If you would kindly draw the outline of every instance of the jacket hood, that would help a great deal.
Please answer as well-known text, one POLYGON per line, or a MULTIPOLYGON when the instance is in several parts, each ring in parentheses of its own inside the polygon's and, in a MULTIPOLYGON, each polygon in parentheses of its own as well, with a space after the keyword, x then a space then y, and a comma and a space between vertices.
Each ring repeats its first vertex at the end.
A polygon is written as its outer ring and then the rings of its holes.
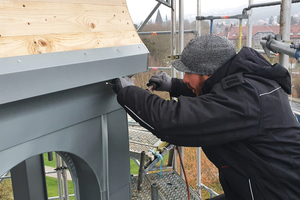
POLYGON ((288 70, 279 64, 272 65, 262 56, 258 52, 251 48, 247 47, 243 47, 239 53, 235 56, 229 60, 222 66, 208 79, 204 83, 202 87, 202 93, 204 94, 209 92, 216 83, 220 82, 223 78, 232 74, 239 73, 250 74, 273 80, 277 82, 283 89, 287 94, 291 94, 291 78, 288 70))

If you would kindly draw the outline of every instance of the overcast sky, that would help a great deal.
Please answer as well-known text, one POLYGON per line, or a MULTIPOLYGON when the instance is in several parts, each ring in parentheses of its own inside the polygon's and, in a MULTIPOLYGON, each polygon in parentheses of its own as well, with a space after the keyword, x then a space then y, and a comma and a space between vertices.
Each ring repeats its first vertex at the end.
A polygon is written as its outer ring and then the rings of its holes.
MULTIPOLYGON (((154 0, 127 0, 128 8, 134 23, 138 24, 146 19, 146 18, 153 9, 158 2, 154 0)), ((209 15, 210 12, 232 8, 244 5, 247 7, 250 0, 201 0, 201 15, 209 15)), ((197 0, 184 0, 184 13, 188 19, 191 16, 196 17, 197 12, 196 8, 197 4, 197 0)), ((170 12, 171 12, 169 8, 163 5, 159 7, 163 20, 165 20, 166 15, 170 16, 170 12)), ((273 0, 253 0, 253 4, 275 1, 273 0)), ((152 16, 156 17, 156 13, 152 16)), ((240 12, 236 14, 241 14, 240 12)), ((222 13, 219 14, 222 15, 222 13)))

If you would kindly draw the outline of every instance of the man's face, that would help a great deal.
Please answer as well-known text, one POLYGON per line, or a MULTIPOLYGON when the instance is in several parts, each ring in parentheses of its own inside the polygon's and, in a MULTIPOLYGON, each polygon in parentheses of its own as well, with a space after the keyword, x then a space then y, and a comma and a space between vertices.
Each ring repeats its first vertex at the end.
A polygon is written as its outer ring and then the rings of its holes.
POLYGON ((202 75, 187 73, 186 72, 183 79, 184 83, 187 83, 187 85, 193 92, 194 93, 198 96, 201 94, 201 88, 203 84, 210 76, 206 75, 202 75))

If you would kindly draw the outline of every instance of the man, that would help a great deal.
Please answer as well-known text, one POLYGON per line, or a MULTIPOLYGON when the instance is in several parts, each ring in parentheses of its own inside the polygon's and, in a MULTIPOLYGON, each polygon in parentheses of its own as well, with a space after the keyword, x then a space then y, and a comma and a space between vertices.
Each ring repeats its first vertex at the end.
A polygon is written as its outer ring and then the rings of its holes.
POLYGON ((180 60, 174 61, 173 65, 177 70, 185 72, 183 80, 171 78, 164 73, 160 73, 150 78, 149 83, 155 83, 158 90, 168 91, 172 97, 178 97, 177 101, 173 100, 167 101, 147 91, 137 87, 127 78, 115 79, 113 88, 117 94, 117 100, 132 117, 142 125, 164 141, 180 146, 201 147, 207 156, 219 170, 220 181, 225 193, 218 199, 235 200, 300 200, 300 127, 290 107, 287 94, 291 94, 291 82, 289 72, 279 64, 272 65, 253 49, 245 47, 237 54, 233 45, 226 39, 215 36, 200 36, 190 41, 184 49, 180 60))

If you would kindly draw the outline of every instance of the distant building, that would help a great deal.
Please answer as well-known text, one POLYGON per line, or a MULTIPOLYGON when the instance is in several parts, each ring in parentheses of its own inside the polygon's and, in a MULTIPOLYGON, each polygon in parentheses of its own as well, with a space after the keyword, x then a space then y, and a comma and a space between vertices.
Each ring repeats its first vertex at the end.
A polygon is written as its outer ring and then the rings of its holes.
MULTIPOLYGON (((253 26, 252 31, 252 47, 255 49, 262 49, 260 42, 262 38, 270 34, 275 36, 275 35, 279 34, 280 28, 279 26, 271 26, 267 25, 265 26, 253 26)), ((229 26, 231 27, 226 27, 224 31, 217 35, 228 38, 231 41, 237 46, 239 38, 239 27, 235 26, 229 26)), ((291 25, 290 39, 292 42, 299 43, 300 41, 300 25, 291 25)), ((242 30, 242 40, 246 40, 248 31, 248 27, 243 25, 242 30)))
POLYGON ((163 22, 160 12, 160 10, 158 10, 156 18, 155 23, 162 23, 163 22))

